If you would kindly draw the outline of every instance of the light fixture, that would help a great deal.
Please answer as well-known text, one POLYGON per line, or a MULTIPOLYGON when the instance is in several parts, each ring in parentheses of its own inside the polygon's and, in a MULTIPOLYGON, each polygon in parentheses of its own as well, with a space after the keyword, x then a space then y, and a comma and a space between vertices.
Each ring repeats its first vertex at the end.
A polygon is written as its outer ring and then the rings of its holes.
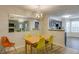
POLYGON ((43 14, 41 13, 36 13, 35 16, 37 18, 41 18, 43 14))
POLYGON ((42 13, 40 5, 39 4, 35 10, 35 16, 34 17, 39 19, 40 18, 43 16, 43 13, 42 13))
POLYGON ((65 15, 61 17, 67 18, 71 17, 71 15, 65 15))

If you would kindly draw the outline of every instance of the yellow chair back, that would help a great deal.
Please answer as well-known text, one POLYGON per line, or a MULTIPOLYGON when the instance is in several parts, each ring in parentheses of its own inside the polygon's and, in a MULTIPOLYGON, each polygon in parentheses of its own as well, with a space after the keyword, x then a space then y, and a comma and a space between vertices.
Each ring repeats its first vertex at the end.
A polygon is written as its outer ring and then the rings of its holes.
POLYGON ((50 36, 48 39, 48 44, 54 43, 53 42, 53 36, 50 36))
POLYGON ((40 38, 40 39, 36 48, 39 49, 41 49, 45 47, 45 39, 44 38, 40 38))

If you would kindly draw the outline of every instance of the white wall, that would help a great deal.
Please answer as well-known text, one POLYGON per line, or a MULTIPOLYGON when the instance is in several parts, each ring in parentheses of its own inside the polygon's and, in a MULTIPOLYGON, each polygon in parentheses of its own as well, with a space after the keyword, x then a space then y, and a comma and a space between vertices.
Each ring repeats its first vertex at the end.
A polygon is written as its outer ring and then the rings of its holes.
MULTIPOLYGON (((28 15, 32 16, 32 13, 30 12, 15 6, 0 6, 0 36, 3 36, 4 35, 9 37, 11 42, 15 42, 16 47, 19 47, 24 46, 25 43, 23 38, 25 33, 30 32, 34 34, 36 32, 40 32, 41 31, 41 27, 39 31, 34 31, 20 32, 8 33, 8 15, 10 14, 14 14, 26 16, 30 16, 28 15)), ((30 21, 31 21, 31 20, 30 19, 30 21)))
MULTIPOLYGON (((8 33, 8 14, 15 14, 19 15, 30 16, 28 15, 32 16, 32 13, 31 12, 20 8, 15 6, 0 6, 0 36, 1 36, 5 35, 9 37, 11 42, 15 42, 17 49, 19 47, 23 47, 25 44, 25 42, 23 38, 25 34, 31 32, 29 33, 35 34, 35 32, 39 32, 43 34, 48 34, 46 35, 52 34, 54 37, 54 43, 58 44, 59 45, 64 46, 64 31, 48 31, 48 20, 47 22, 48 18, 49 17, 42 18, 44 19, 39 20, 40 22, 40 30, 39 31, 33 30, 32 30, 25 32, 20 32, 8 33)), ((31 19, 30 21, 32 21, 31 19)))
POLYGON ((48 16, 46 16, 44 20, 43 18, 43 33, 47 35, 53 35, 54 37, 54 41, 52 41, 56 44, 60 45, 61 46, 65 46, 64 43, 64 31, 49 31, 48 28, 48 16))

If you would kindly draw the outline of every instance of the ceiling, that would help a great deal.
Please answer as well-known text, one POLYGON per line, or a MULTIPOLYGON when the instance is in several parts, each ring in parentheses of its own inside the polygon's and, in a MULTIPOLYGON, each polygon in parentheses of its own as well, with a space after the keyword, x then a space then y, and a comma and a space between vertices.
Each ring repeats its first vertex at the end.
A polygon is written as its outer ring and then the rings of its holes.
POLYGON ((54 5, 23 5, 25 6, 20 6, 28 10, 33 11, 40 11, 44 13, 48 13, 54 10, 55 9, 57 9, 54 7, 58 7, 56 5, 52 6, 54 5))
POLYGON ((20 6, 26 9, 31 11, 35 11, 36 9, 40 10, 44 13, 46 13, 53 16, 59 16, 59 17, 63 15, 68 15, 66 14, 70 15, 74 16, 74 17, 79 15, 79 5, 41 5, 39 6, 41 7, 37 7, 40 5, 24 5, 25 6, 20 6))

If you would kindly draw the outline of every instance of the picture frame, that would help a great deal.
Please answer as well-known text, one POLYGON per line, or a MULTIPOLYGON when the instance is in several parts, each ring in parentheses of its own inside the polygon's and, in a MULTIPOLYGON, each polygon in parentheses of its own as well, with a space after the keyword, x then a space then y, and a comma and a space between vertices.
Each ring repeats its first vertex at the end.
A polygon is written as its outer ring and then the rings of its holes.
POLYGON ((49 19, 48 22, 48 30, 58 30, 62 29, 62 21, 57 20, 53 19, 49 19))

